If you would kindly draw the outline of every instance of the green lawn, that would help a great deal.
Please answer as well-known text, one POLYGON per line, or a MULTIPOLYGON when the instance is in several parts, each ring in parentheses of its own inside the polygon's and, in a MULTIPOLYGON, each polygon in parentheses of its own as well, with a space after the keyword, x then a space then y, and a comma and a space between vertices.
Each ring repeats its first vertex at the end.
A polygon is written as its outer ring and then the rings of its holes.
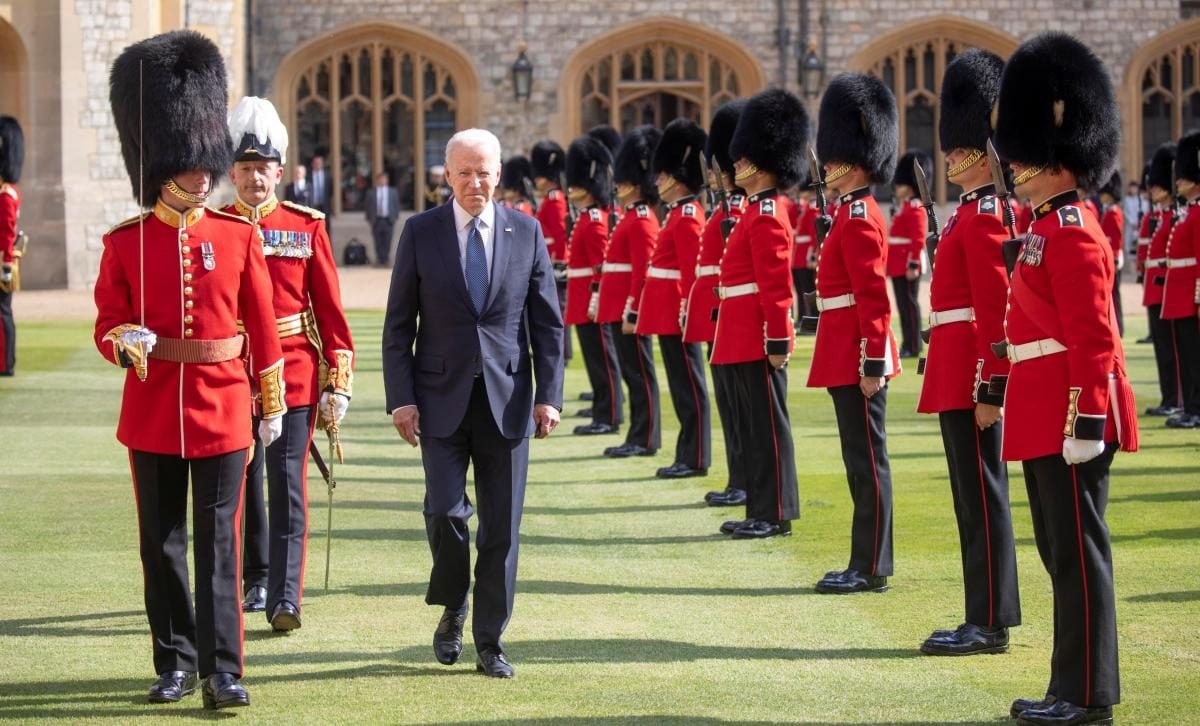
MULTIPOLYGON (((850 507, 828 395, 802 387, 813 339, 800 339, 790 396, 803 510, 792 538, 730 542, 715 531, 730 511, 702 507, 702 492, 724 485, 720 434, 711 477, 672 483, 654 480, 653 469, 671 461, 666 451, 654 459, 611 461, 598 455, 618 437, 572 438, 569 415, 560 434, 533 443, 517 607, 506 638, 518 678, 506 683, 475 676, 469 634, 465 662, 449 669, 434 662, 429 641, 440 612, 422 604, 429 559, 420 511, 423 486, 418 452, 401 443, 383 412, 379 348, 380 312, 351 314, 360 349, 356 396, 343 433, 348 463, 339 468, 331 590, 321 591, 325 560, 325 492, 312 469, 312 524, 303 630, 276 637, 261 616, 247 618, 246 679, 253 705, 237 718, 263 723, 909 723, 993 723, 1004 720, 1012 697, 1040 695, 1046 685, 1051 632, 1049 583, 1036 555, 1020 468, 1014 466, 1012 494, 1025 620, 1008 655, 957 659, 923 658, 916 649, 931 629, 959 624, 962 606, 957 538, 937 422, 914 413, 919 377, 909 371, 892 383, 888 438, 895 483, 896 574, 889 593, 842 598, 814 595, 812 585, 825 571, 847 563, 850 507)), ((143 696, 153 677, 137 553, 135 513, 125 453, 114 437, 122 373, 99 359, 84 323, 22 324, 19 375, 0 384, 0 720, 113 723, 204 717, 198 695, 174 706, 148 706, 143 696)), ((1109 515, 1114 541, 1124 701, 1116 713, 1122 723, 1183 723, 1200 714, 1200 434, 1164 430, 1160 420, 1144 420, 1141 453, 1116 458, 1109 515)), ((1150 346, 1127 346, 1141 405, 1154 403, 1150 346)), ((585 380, 578 359, 567 372, 568 415, 585 380)), ((1128 341, 1142 334, 1143 316, 1132 314, 1128 341)), ((664 403, 667 442, 675 436, 669 404, 664 403)))

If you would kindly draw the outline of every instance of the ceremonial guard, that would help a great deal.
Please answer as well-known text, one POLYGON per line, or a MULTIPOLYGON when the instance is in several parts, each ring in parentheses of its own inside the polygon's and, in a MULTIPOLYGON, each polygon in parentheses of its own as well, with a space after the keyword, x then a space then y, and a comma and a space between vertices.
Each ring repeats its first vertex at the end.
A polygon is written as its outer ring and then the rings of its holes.
MULTIPOLYGON (((719 305, 720 265, 727 241, 746 206, 745 193, 733 180, 733 163, 729 155, 729 144, 746 101, 738 99, 726 103, 717 109, 712 118, 704 150, 712 178, 707 182, 718 189, 718 201, 702 232, 696 278, 687 299, 687 311, 683 333, 684 343, 707 343, 711 357, 719 305)), ((730 374, 731 367, 726 365, 712 365, 713 395, 723 434, 728 474, 727 485, 723 490, 707 492, 704 500, 711 506, 736 506, 745 504, 747 487, 740 438, 736 435, 730 374)))
POLYGON ((1192 429, 1200 427, 1200 325, 1197 318, 1197 257, 1200 251, 1200 178, 1200 132, 1192 132, 1178 141, 1175 169, 1176 190, 1186 206, 1180 213, 1170 233, 1166 248, 1166 273, 1163 280, 1161 317, 1172 329, 1178 358, 1179 384, 1182 411, 1166 420, 1166 427, 1192 429))
POLYGON ((834 78, 822 97, 816 151, 824 166, 825 182, 837 197, 840 205, 831 230, 821 247, 816 285, 819 322, 807 386, 827 388, 833 400, 841 443, 841 450, 854 507, 850 561, 847 569, 828 572, 815 586, 819 593, 848 593, 885 590, 893 568, 892 537, 892 487, 886 441, 887 380, 900 373, 900 365, 890 327, 890 310, 885 281, 889 249, 886 223, 869 185, 886 183, 896 170, 898 119, 894 96, 880 80, 864 74, 847 73, 834 78))
POLYGON ((110 98, 121 149, 137 201, 152 210, 117 226, 105 234, 94 295, 97 308, 95 343, 108 361, 128 368, 116 438, 129 449, 137 508, 146 606, 158 679, 149 691, 150 702, 174 702, 195 691, 200 672, 206 709, 248 705, 248 694, 238 682, 243 666, 238 557, 241 551, 241 508, 248 449, 252 443, 250 382, 246 370, 247 337, 238 332, 238 317, 244 321, 254 373, 261 395, 261 421, 257 432, 267 446, 281 435, 286 410, 283 357, 271 304, 271 284, 257 231, 247 220, 203 207, 210 186, 230 169, 232 144, 226 123, 226 75, 220 52, 213 43, 195 31, 181 30, 140 41, 124 50, 112 65, 110 98), (194 609, 187 562, 189 477, 194 499, 191 534, 196 565, 194 609))
MULTIPOLYGON (((566 301, 568 237, 567 227, 568 207, 565 190, 559 186, 564 177, 566 155, 561 146, 549 139, 535 143, 530 152, 531 172, 535 188, 542 198, 535 215, 541 226, 554 271, 561 310, 565 313, 566 301)), ((570 332, 568 328, 564 333, 565 358, 569 361, 573 355, 570 332)))
POLYGON ((354 355, 349 327, 342 309, 339 279, 322 212, 287 201, 280 202, 275 194, 286 160, 289 137, 273 105, 265 99, 245 96, 231 112, 229 126, 234 145, 234 163, 230 176, 236 190, 236 201, 223 211, 243 217, 258 228, 270 278, 276 328, 284 356, 287 412, 283 417, 282 435, 267 448, 257 439, 247 475, 246 496, 245 558, 243 562, 243 612, 265 612, 274 631, 288 631, 300 628, 308 526, 307 459, 317 421, 340 423, 351 398, 354 355), (263 496, 264 461, 270 502, 269 519, 263 496))
POLYGON ((581 211, 570 236, 568 258, 565 324, 575 326, 593 397, 590 423, 575 427, 574 435, 616 434, 622 421, 623 397, 620 381, 621 374, 611 327, 597 324, 589 318, 588 312, 593 292, 599 292, 600 274, 609 239, 609 229, 606 211, 612 196, 611 168, 612 159, 605 144, 585 134, 574 140, 569 147, 566 158, 566 177, 571 203, 581 211))
POLYGON ((1123 337, 1124 332, 1123 311, 1120 294, 1121 271, 1124 267, 1125 256, 1124 249, 1125 217, 1120 203, 1122 182, 1120 174, 1117 170, 1099 190, 1101 205, 1100 226, 1112 248, 1115 271, 1112 298, 1119 331, 1123 337))
POLYGON ((800 317, 816 316, 815 306, 812 301, 815 293, 815 283, 817 259, 817 250, 815 234, 815 224, 820 212, 804 190, 799 190, 799 199, 793 207, 792 224, 795 232, 792 256, 792 268, 793 284, 798 304, 798 313, 800 317))
POLYGON ((893 180, 895 204, 893 216, 888 234, 887 276, 891 279, 896 306, 900 316, 902 337, 900 349, 900 357, 918 357, 921 352, 921 312, 919 300, 920 280, 925 267, 925 239, 927 232, 927 215, 923 202, 933 201, 922 199, 917 189, 914 173, 914 162, 919 163, 928 178, 932 178, 933 164, 930 155, 918 148, 906 152, 898 162, 893 180))
POLYGON ((746 519, 723 522, 720 529, 734 538, 760 538, 791 534, 791 521, 800 515, 793 440, 787 406, 787 362, 794 345, 793 298, 789 259, 794 234, 784 208, 778 202, 779 189, 796 185, 804 179, 804 151, 809 141, 809 121, 801 100, 782 89, 768 89, 747 100, 729 142, 728 153, 733 162, 734 182, 748 193, 747 206, 734 227, 720 263, 718 294, 720 298, 715 337, 710 361, 714 368, 721 366, 730 392, 732 428, 737 441, 738 462, 747 491, 746 519))
POLYGON ((1147 180, 1151 200, 1157 210, 1143 223, 1142 238, 1150 240, 1143 246, 1139 238, 1139 249, 1145 247, 1143 304, 1147 309, 1161 395, 1160 405, 1146 409, 1146 415, 1172 417, 1182 412, 1183 398, 1180 382, 1178 347, 1173 326, 1162 318, 1163 295, 1166 273, 1167 243, 1175 223, 1175 194, 1172 181, 1176 155, 1176 145, 1168 142, 1158 147, 1152 157, 1147 180))
POLYGON ((608 327, 617 351, 620 371, 627 387, 630 406, 630 423, 624 444, 606 448, 603 454, 614 458, 654 455, 661 446, 661 402, 650 336, 636 334, 636 314, 632 312, 634 290, 641 290, 660 229, 659 220, 652 207, 657 201, 657 192, 650 167, 653 151, 661 135, 653 126, 633 128, 625 137, 614 160, 614 179, 617 201, 625 211, 613 232, 601 270, 599 290, 593 294, 595 312, 592 316, 599 325, 608 327))
POLYGON ((1022 724, 1111 724, 1112 706, 1120 701, 1114 592, 1109 532, 1104 515, 1108 499, 1109 468, 1118 445, 1129 452, 1137 449, 1137 419, 1110 297, 1114 268, 1110 249, 1097 222, 1078 203, 1077 187, 1091 188, 1107 178, 1116 164, 1120 135, 1118 110, 1105 64, 1077 39, 1052 31, 1024 42, 1008 60, 1002 78, 995 135, 997 151, 1011 164, 1016 194, 1034 201, 1035 221, 1021 243, 1012 275, 1005 325, 1010 372, 1005 395, 1004 460, 1022 462, 1038 550, 1053 585, 1054 633, 1049 684, 1044 698, 1014 701, 1010 714, 1022 724))
POLYGON ((992 345, 1003 343, 1008 284, 1001 243, 1012 236, 1004 225, 1006 199, 999 199, 985 150, 992 133, 990 118, 999 90, 1003 61, 988 51, 970 48, 958 56, 945 70, 941 96, 940 145, 947 161, 947 179, 965 190, 938 243, 930 289, 929 348, 923 367, 924 377, 917 408, 920 413, 937 414, 948 465, 953 506, 957 522, 964 584, 965 620, 953 631, 935 631, 920 648, 929 655, 964 655, 1006 652, 1010 628, 1021 622, 1014 538, 1010 511, 1007 469, 1001 458, 1003 388, 1009 369, 1008 360, 995 356, 992 345))
POLYGON ((19 269, 23 248, 18 243, 21 233, 18 227, 20 213, 21 197, 17 184, 20 180, 24 156, 24 137, 21 127, 15 118, 8 116, 0 116, 0 375, 11 376, 15 373, 16 332, 12 308, 12 297, 19 287, 19 269))
POLYGON ((532 168, 529 159, 522 155, 514 155, 503 163, 499 187, 505 205, 511 208, 531 216, 536 216, 536 209, 532 198, 533 182, 532 168))
POLYGON ((705 222, 704 210, 696 194, 705 183, 700 166, 700 157, 704 150, 707 134, 691 120, 677 119, 667 125, 653 154, 652 171, 656 176, 657 192, 667 208, 667 217, 658 238, 642 290, 631 311, 637 315, 636 330, 638 335, 657 336, 674 409, 680 424, 672 465, 657 469, 658 478, 681 478, 706 475, 711 461, 711 417, 701 344, 683 342, 683 320, 687 296, 695 280, 701 233, 705 222))

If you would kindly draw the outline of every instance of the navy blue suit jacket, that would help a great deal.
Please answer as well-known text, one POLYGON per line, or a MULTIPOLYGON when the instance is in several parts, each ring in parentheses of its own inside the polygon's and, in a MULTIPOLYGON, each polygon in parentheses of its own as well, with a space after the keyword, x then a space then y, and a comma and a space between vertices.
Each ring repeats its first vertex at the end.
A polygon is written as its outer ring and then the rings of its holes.
POLYGON ((477 370, 482 370, 492 414, 503 437, 526 438, 533 433, 532 404, 550 404, 561 410, 564 365, 563 326, 551 263, 539 223, 528 215, 496 205, 492 275, 484 311, 477 314, 468 294, 460 256, 452 204, 445 204, 407 219, 397 246, 383 333, 383 366, 387 411, 413 404, 419 406, 421 435, 443 438, 455 433, 465 416, 477 370))

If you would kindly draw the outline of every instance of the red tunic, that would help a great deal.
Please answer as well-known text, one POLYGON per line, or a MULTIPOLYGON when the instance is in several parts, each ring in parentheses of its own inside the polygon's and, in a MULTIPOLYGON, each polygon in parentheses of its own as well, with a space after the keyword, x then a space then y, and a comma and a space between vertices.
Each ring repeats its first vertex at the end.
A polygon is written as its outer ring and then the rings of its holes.
POLYGON ((1001 207, 992 186, 963 195, 959 208, 947 221, 937 248, 930 290, 930 305, 933 315, 972 307, 974 319, 931 326, 928 352, 917 410, 922 413, 939 413, 943 411, 970 409, 978 402, 1000 405, 1003 398, 990 396, 987 385, 995 378, 1008 376, 1009 360, 995 357, 990 344, 1004 342, 1003 323, 1008 290, 1008 279, 1000 245, 1010 236, 1003 224, 1001 207))
POLYGON ((1104 209, 1100 221, 1102 231, 1108 239, 1113 253, 1114 263, 1120 267, 1124 257, 1124 216, 1119 204, 1108 204, 1104 209))
MULTIPOLYGON (((696 277, 688 296, 686 323, 683 333, 683 342, 713 342, 716 330, 716 315, 720 302, 716 289, 719 284, 719 266, 725 250, 726 242, 722 234, 722 224, 726 217, 722 206, 718 205, 708 220, 701 235, 700 250, 696 268, 696 277)), ((739 193, 729 196, 729 216, 736 221, 740 218, 745 208, 745 197, 739 193)))
POLYGON ((668 214, 657 240, 640 298, 635 300, 633 311, 638 314, 636 332, 640 335, 681 335, 680 317, 685 296, 691 290, 696 274, 696 262, 699 254, 701 233, 705 222, 704 211, 694 197, 688 196, 668 206, 668 214))
POLYGON ((521 199, 514 203, 511 203, 507 201, 504 202, 504 206, 536 218, 532 203, 529 200, 521 199))
POLYGON ((650 206, 642 202, 629 204, 614 231, 605 256, 600 278, 599 303, 596 323, 621 323, 627 309, 631 309, 633 300, 631 290, 642 288, 646 272, 660 229, 659 221, 650 206))
POLYGON ((1139 225, 1139 229, 1137 243, 1137 254, 1136 258, 1137 268, 1139 272, 1144 271, 1147 257, 1151 240, 1150 225, 1151 219, 1157 217, 1158 213, 1157 206, 1143 216, 1139 225))
POLYGON ((1016 231, 1018 235, 1024 234, 1029 228, 1033 221, 1033 210, 1030 203, 1026 201, 1019 206, 1016 210, 1016 231))
POLYGON ((803 269, 815 266, 815 222, 820 213, 815 204, 810 204, 806 200, 796 205, 797 213, 793 221, 793 227, 795 232, 791 266, 795 269, 803 269))
POLYGON ((566 262, 568 253, 568 243, 565 223, 568 210, 566 200, 562 191, 558 189, 551 189, 545 196, 535 216, 541 225, 543 233, 552 262, 566 262))
MULTIPOLYGON (((0 259, 6 264, 11 264, 14 260, 14 250, 18 229, 17 224, 19 218, 21 199, 18 187, 9 183, 0 183, 0 259)), ((4 335, 1 330, 0 335, 4 335)))
POLYGON ((891 305, 888 298, 885 271, 889 253, 884 215, 866 187, 841 197, 832 228, 820 250, 816 288, 819 300, 831 300, 852 293, 854 305, 835 309, 825 309, 820 314, 814 352, 807 383, 808 387, 831 387, 858 384, 862 376, 893 377, 901 371, 898 353, 890 328, 891 305))
POLYGON ((1143 306, 1162 305, 1166 271, 1167 243, 1174 224, 1173 212, 1169 209, 1162 209, 1157 212, 1157 227, 1148 247, 1145 263, 1145 273, 1143 297, 1143 306))
POLYGON ((321 358, 330 369, 339 369, 339 352, 351 367, 353 363, 353 346, 349 326, 342 308, 339 279, 322 212, 289 202, 277 202, 273 197, 256 210, 238 201, 222 211, 252 220, 257 217, 262 239, 262 247, 272 284, 273 311, 277 319, 288 318, 312 309, 322 350, 317 350, 303 331, 280 338, 285 362, 286 402, 289 408, 314 405, 318 402, 318 363, 321 358))
POLYGON ((592 322, 587 315, 593 284, 599 284, 599 274, 608 242, 608 225, 606 212, 598 206, 592 206, 585 210, 576 222, 569 242, 569 253, 570 264, 567 273, 566 308, 563 321, 567 325, 582 325, 592 322))
POLYGON ((1111 251, 1095 218, 1076 205, 1077 196, 1073 189, 1038 206, 1036 219, 1024 241, 1013 274, 1005 326, 1009 348, 1051 338, 1067 350, 1016 362, 1012 365, 1006 391, 1002 459, 1016 461, 1061 454, 1065 436, 1089 440, 1117 441, 1117 415, 1126 427, 1119 438, 1131 449, 1136 447, 1136 416, 1126 382, 1123 350, 1112 309, 1111 292, 1114 273, 1111 251))
POLYGON ((768 355, 789 355, 794 345, 794 330, 791 314, 794 297, 790 267, 790 256, 793 234, 785 208, 777 202, 777 191, 772 189, 751 196, 728 241, 720 266, 720 282, 722 292, 711 358, 711 364, 730 364, 762 360, 768 355), (734 294, 735 291, 748 291, 747 294, 734 294))
MULTIPOLYGON (((161 338, 197 340, 224 339, 238 335, 237 318, 244 320, 257 373, 283 360, 271 303, 271 282, 256 229, 244 219, 213 210, 197 209, 182 217, 160 203, 144 217, 144 239, 140 246, 138 217, 114 227, 103 237, 103 249, 94 294, 98 313, 93 337, 102 356, 117 365, 113 344, 102 339, 110 330, 125 324, 142 324, 161 338), (143 249, 143 266, 139 270, 139 246, 143 249), (202 252, 211 244, 211 257, 202 252), (139 319, 144 300, 145 319, 139 319)), ((247 448, 251 443, 251 391, 244 360, 237 358, 219 363, 199 364, 176 363, 151 358, 145 382, 139 381, 133 369, 128 369, 117 433, 118 440, 130 449, 197 459, 247 448)))
POLYGON ((1163 299, 1161 317, 1165 320, 1188 318, 1197 315, 1196 291, 1197 287, 1197 255, 1200 251, 1197 245, 1197 237, 1200 233, 1200 198, 1190 202, 1182 219, 1173 228, 1168 237, 1166 255, 1167 263, 1162 290, 1163 299))
POLYGON ((911 264, 921 268, 927 227, 927 214, 919 199, 911 198, 901 206, 893 218, 888 233, 889 248, 886 273, 888 277, 904 277, 911 264))

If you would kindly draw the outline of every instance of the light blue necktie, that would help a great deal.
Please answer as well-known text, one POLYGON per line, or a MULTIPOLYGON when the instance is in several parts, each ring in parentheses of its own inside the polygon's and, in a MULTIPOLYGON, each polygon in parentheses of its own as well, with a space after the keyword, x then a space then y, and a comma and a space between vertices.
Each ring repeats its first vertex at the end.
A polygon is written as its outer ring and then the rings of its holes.
POLYGON ((467 243, 465 268, 468 291, 477 314, 482 312, 487 299, 489 282, 488 278, 487 261, 478 218, 473 218, 470 224, 467 243))

